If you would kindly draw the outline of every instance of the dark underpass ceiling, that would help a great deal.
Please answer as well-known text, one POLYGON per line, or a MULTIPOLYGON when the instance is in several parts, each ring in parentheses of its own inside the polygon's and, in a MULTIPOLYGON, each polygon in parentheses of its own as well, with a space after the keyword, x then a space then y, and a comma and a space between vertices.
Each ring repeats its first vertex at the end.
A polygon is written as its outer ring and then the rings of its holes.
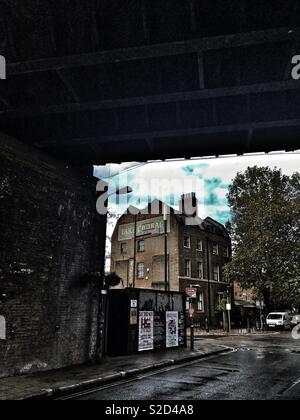
POLYGON ((292 57, 300 53, 300 2, 296 0, 62 0, 1 0, 0 33, 0 54, 6 57, 8 79, 0 81, 0 131, 34 145, 62 159, 79 165, 198 156, 300 149, 300 82, 291 78, 292 57))

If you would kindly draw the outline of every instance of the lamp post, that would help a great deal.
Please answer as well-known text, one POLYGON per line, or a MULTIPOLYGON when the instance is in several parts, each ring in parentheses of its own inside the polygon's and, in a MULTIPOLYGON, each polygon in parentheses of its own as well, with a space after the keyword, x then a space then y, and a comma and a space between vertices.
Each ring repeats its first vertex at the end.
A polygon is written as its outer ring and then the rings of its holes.
POLYGON ((137 224, 138 220, 137 219, 138 215, 136 214, 135 213, 134 220, 134 250, 133 267, 133 282, 132 287, 135 288, 136 280, 136 274, 137 266, 136 262, 137 258, 137 224))
POLYGON ((167 227, 168 220, 167 207, 165 203, 163 208, 164 222, 164 240, 165 238, 164 244, 165 248, 164 252, 165 262, 165 291, 169 291, 168 274, 168 234, 167 230, 168 226, 167 227))
MULTIPOLYGON (((107 344, 108 322, 109 301, 108 299, 109 287, 105 283, 105 274, 106 256, 104 256, 104 267, 101 278, 100 285, 98 316, 98 326, 96 348, 96 358, 97 362, 100 362, 101 358, 106 356, 107 352, 107 344), (101 334, 101 329, 102 319, 103 321, 103 331, 101 334)), ((132 188, 128 186, 120 189, 110 194, 107 195, 108 185, 103 192, 107 194, 105 205, 106 209, 108 209, 108 201, 111 196, 117 195, 117 196, 129 194, 133 192, 132 188)))
POLYGON ((208 305, 208 319, 209 325, 210 327, 212 323, 211 308, 211 290, 210 277, 211 273, 210 254, 211 250, 210 249, 210 245, 209 238, 210 237, 206 236, 206 244, 207 264, 207 279, 208 305))

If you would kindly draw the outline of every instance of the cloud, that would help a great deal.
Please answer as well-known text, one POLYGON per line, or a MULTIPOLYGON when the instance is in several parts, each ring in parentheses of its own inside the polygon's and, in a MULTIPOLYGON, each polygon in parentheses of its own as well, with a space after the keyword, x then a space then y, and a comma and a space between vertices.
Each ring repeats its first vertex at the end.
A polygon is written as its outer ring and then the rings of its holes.
POLYGON ((182 171, 186 174, 184 175, 191 175, 196 176, 201 179, 203 178, 205 172, 209 167, 209 165, 205 163, 199 163, 195 164, 192 164, 182 167, 182 171))
MULTIPOLYGON (((128 185, 133 188, 133 194, 129 195, 129 204, 136 205, 141 208, 146 207, 148 203, 155 199, 165 201, 172 205, 177 206, 181 195, 188 192, 196 191, 199 202, 199 215, 203 218, 209 216, 223 224, 230 220, 230 213, 226 196, 230 185, 238 172, 243 172, 249 166, 257 165, 261 166, 280 167, 286 175, 299 171, 300 153, 290 154, 251 156, 213 159, 203 161, 149 163, 143 166, 133 168, 112 178, 111 193, 118 185, 122 187, 128 185), (172 188, 162 188, 163 181, 170 181, 172 188), (152 180, 152 188, 150 185, 152 180)), ((126 197, 120 197, 120 207, 126 211, 126 197)), ((110 173, 116 173, 113 166, 110 173)), ((96 174, 100 173, 96 167, 96 174)))

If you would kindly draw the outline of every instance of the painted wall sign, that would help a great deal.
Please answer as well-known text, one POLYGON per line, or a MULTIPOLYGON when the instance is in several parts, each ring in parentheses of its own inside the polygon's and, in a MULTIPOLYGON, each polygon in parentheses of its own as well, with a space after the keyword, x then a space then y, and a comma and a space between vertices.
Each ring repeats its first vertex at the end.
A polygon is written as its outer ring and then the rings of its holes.
MULTIPOLYGON (((164 234, 164 220, 162 216, 155 218, 137 222, 136 235, 137 237, 145 235, 153 235, 164 234)), ((118 233, 118 241, 122 241, 134 239, 135 227, 135 223, 120 225, 118 233)), ((168 225, 167 230, 169 234, 170 231, 170 220, 168 220, 168 225)))
POLYGON ((140 311, 139 316, 139 345, 138 347, 139 351, 144 351, 153 350, 154 348, 154 312, 152 311, 140 311))
POLYGON ((166 346, 167 348, 178 347, 179 343, 179 333, 178 335, 179 329, 179 319, 178 312, 166 312, 166 346))

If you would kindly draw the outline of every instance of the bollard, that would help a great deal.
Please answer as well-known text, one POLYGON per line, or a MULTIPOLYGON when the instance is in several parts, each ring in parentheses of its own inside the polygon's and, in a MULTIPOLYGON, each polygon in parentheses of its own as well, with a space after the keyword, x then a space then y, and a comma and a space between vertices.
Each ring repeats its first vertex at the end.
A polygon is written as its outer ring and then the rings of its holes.
POLYGON ((207 318, 205 320, 205 324, 206 332, 209 333, 210 331, 209 326, 209 322, 207 318))
POLYGON ((191 335, 190 339, 191 337, 191 342, 190 344, 191 350, 194 350, 194 329, 193 320, 191 320, 191 333, 190 337, 191 335))
POLYGON ((248 318, 247 316, 247 332, 250 333, 251 333, 250 320, 249 316, 248 318))

